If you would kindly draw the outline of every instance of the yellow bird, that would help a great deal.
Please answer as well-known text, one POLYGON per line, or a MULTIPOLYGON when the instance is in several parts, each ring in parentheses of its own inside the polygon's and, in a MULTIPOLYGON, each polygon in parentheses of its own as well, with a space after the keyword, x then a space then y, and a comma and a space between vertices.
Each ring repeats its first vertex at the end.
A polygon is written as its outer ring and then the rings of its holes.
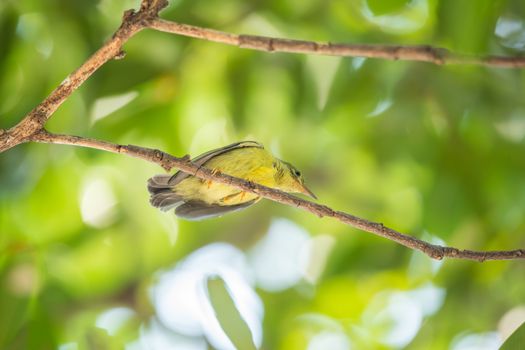
MULTIPOLYGON (((172 175, 156 175, 148 180, 148 189, 151 195, 150 202, 153 206, 165 211, 175 208, 175 215, 190 220, 197 220, 220 216, 226 213, 246 208, 259 200, 260 196, 224 184, 201 179, 180 171, 172 175)), ((197 166, 201 166, 217 172, 240 178, 282 191, 305 194, 313 198, 317 198, 305 185, 301 173, 291 164, 274 157, 259 143, 252 141, 243 141, 207 152, 192 160, 197 166)))

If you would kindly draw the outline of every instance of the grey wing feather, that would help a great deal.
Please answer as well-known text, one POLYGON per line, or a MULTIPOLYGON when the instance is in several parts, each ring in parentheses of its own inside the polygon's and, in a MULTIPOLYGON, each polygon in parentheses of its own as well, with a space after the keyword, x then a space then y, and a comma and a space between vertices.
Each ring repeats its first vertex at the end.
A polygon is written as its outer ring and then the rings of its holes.
POLYGON ((171 176, 169 175, 156 175, 148 180, 148 190, 151 194, 150 203, 155 207, 157 207, 164 211, 166 211, 176 207, 183 203, 183 198, 172 191, 171 187, 168 183, 171 176))
POLYGON ((162 193, 152 196, 150 202, 154 207, 158 207, 163 211, 167 211, 173 208, 177 207, 184 202, 183 198, 179 196, 172 192, 173 193, 162 193))
MULTIPOLYGON (((192 160, 193 163, 198 166, 202 166, 211 159, 219 155, 230 151, 235 149, 246 148, 251 147, 264 148, 262 144, 254 141, 244 141, 240 142, 234 143, 224 147, 212 150, 203 154, 192 160)), ((168 184, 171 186, 173 186, 192 175, 179 171, 169 179, 168 184)))
POLYGON ((171 177, 171 175, 156 175, 149 179, 148 178, 147 188, 148 186, 148 191, 152 194, 161 193, 159 192, 164 192, 169 189, 170 185, 169 186, 169 181, 171 177))
POLYGON ((207 218, 217 217, 230 212, 240 210, 245 208, 257 202, 258 198, 247 202, 235 205, 226 206, 214 205, 207 204, 203 202, 195 201, 190 201, 183 204, 177 207, 175 211, 175 214, 180 217, 189 220, 199 220, 207 218))

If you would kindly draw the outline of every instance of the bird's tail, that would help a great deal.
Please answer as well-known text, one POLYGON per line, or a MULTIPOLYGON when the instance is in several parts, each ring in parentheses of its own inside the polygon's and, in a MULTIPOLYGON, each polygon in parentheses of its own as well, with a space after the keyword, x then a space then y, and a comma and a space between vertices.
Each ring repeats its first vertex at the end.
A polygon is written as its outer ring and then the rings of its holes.
POLYGON ((167 211, 178 206, 183 203, 183 198, 175 193, 172 188, 174 186, 169 184, 169 181, 172 176, 170 175, 156 175, 149 179, 147 187, 151 195, 150 200, 151 205, 155 207, 159 208, 164 211, 167 211))

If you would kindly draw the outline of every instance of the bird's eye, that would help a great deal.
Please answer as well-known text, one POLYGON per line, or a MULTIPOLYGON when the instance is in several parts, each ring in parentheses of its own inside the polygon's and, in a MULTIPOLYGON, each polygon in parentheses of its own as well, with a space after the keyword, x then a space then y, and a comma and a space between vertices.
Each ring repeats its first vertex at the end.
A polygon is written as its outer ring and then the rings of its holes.
POLYGON ((301 176, 301 172, 297 170, 294 170, 294 172, 295 176, 300 177, 301 176))

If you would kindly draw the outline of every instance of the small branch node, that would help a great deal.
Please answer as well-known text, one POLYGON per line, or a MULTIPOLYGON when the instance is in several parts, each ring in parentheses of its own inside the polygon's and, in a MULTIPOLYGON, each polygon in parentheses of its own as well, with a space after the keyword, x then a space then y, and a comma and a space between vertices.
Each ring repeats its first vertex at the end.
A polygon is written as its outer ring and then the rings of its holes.
POLYGON ((400 52, 402 48, 400 47, 394 47, 393 50, 393 59, 397 61, 398 60, 400 59, 400 52))
POLYGON ((119 60, 123 59, 126 55, 126 52, 125 51, 121 49, 114 57, 115 60, 119 60))
POLYGON ((433 248, 429 249, 428 252, 427 252, 430 257, 435 259, 438 260, 443 260, 443 259, 445 255, 445 251, 444 247, 436 245, 437 246, 433 246, 433 248))
POLYGON ((455 248, 449 248, 448 251, 448 255, 452 257, 456 257, 460 253, 459 249, 455 248))
POLYGON ((268 41, 268 50, 269 52, 273 52, 275 50, 274 45, 274 39, 272 38, 271 37, 268 41))
POLYGON ((239 48, 245 48, 259 50, 263 49, 265 51, 275 51, 274 43, 270 43, 271 39, 262 36, 250 35, 239 35, 239 48))
POLYGON ((132 19, 135 15, 135 11, 133 9, 129 9, 129 10, 124 11, 122 18, 122 22, 124 23, 132 20, 132 19))
POLYGON ((168 1, 166 0, 143 0, 141 4, 140 11, 138 12, 142 13, 146 13, 148 17, 152 18, 157 17, 159 12, 163 9, 168 6, 168 1))
POLYGON ((154 151, 154 157, 159 161, 161 161, 163 158, 163 154, 165 154, 161 151, 157 149, 155 150, 154 151))
POLYGON ((439 65, 443 65, 447 63, 445 58, 449 55, 449 50, 448 50, 444 48, 434 48, 430 46, 429 45, 427 50, 431 52, 432 53, 434 58, 434 62, 439 65))

